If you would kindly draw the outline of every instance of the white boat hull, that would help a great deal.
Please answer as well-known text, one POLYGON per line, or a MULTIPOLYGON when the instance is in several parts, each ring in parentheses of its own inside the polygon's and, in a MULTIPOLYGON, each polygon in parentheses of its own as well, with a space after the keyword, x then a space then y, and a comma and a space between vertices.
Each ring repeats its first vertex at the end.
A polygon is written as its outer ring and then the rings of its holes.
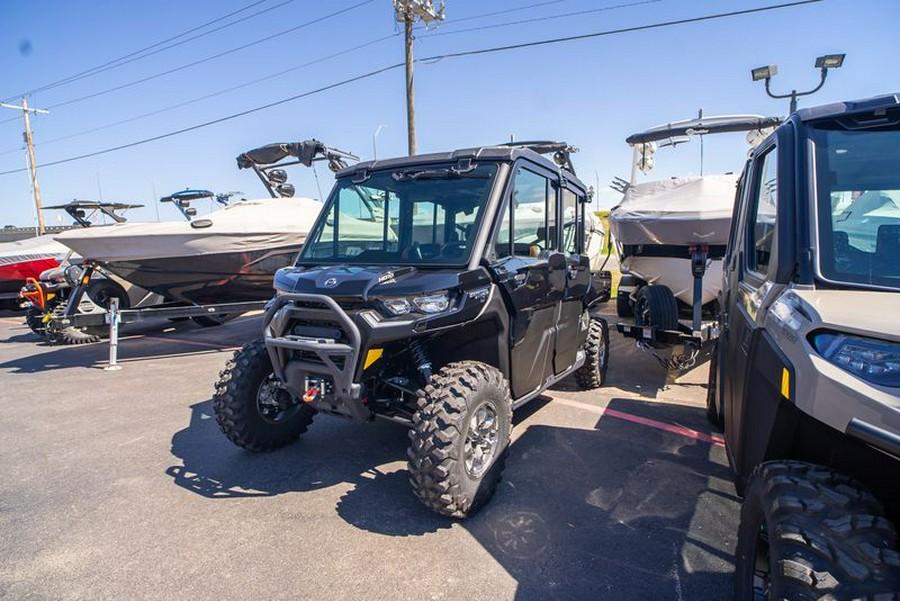
MULTIPOLYGON (((620 266, 623 273, 628 273, 650 284, 659 285, 664 285, 670 288, 677 299, 689 305, 693 305, 693 281, 690 260, 664 257, 632 256, 625 259, 620 266)), ((722 288, 723 269, 721 260, 710 260, 703 278, 702 297, 702 304, 706 304, 716 299, 722 288)))

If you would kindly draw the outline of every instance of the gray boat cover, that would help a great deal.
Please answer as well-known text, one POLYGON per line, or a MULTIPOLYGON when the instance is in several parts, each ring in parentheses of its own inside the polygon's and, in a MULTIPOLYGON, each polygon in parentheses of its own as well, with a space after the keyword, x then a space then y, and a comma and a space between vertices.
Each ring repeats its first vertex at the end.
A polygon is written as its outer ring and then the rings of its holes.
POLYGON ((68 248, 56 241, 50 233, 44 235, 22 240, 4 243, 0 244, 0 265, 5 265, 50 258, 61 258, 69 252, 68 248))
POLYGON ((686 246, 696 244, 723 245, 727 244, 738 176, 731 174, 721 175, 681 177, 638 184, 627 188, 621 204, 612 209, 609 216, 610 229, 618 242, 625 245, 639 245, 646 244, 686 246))
POLYGON ((276 198, 272 199, 240 201, 190 221, 165 222, 123 223, 104 227, 72 230, 56 235, 56 239, 87 259, 105 262, 205 255, 283 247, 302 244, 323 206, 319 201, 305 198, 276 198))

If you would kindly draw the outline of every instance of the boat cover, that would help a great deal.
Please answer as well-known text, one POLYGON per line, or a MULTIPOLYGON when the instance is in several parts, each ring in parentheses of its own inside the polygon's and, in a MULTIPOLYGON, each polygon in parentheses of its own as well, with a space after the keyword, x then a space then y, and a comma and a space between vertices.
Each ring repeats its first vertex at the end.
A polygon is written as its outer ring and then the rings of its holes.
POLYGON ((57 258, 65 255, 70 251, 66 246, 54 240, 53 235, 48 234, 22 240, 0 244, 0 265, 5 265, 50 258, 57 258))
POLYGON ((646 244, 686 246, 701 243, 712 245, 727 245, 738 176, 731 174, 720 175, 681 177, 638 184, 627 188, 621 204, 612 209, 609 216, 610 229, 618 242, 624 245, 642 245, 646 244))
POLYGON ((272 249, 301 244, 310 230, 323 205, 318 201, 306 198, 276 198, 272 199, 240 201, 190 221, 166 222, 124 223, 98 228, 72 230, 56 235, 55 238, 87 259, 104 262, 205 255, 266 249, 272 249))

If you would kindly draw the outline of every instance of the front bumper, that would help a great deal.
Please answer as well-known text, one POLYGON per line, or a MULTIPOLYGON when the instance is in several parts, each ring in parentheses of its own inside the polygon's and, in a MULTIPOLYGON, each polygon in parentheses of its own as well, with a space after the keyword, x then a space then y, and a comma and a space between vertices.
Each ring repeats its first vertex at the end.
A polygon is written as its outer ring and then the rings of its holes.
POLYGON ((301 396, 310 378, 318 379, 329 378, 332 384, 330 392, 322 391, 311 403, 318 409, 324 409, 364 421, 371 417, 371 411, 362 403, 363 386, 353 380, 358 367, 362 341, 359 328, 347 312, 331 297, 315 294, 291 293, 278 295, 267 310, 264 328, 264 337, 275 373, 292 393, 301 396), (305 326, 310 334, 294 333, 293 328, 298 323, 318 325, 305 326), (323 335, 314 335, 319 330, 323 335))

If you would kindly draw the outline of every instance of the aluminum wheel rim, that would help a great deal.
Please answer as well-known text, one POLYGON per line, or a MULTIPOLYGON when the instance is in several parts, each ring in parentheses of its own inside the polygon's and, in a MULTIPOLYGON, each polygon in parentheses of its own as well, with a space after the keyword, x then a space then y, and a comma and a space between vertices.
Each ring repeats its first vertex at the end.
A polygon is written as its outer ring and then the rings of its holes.
POLYGON ((490 403, 483 403, 473 412, 468 425, 464 447, 465 468, 470 477, 478 479, 489 469, 496 454, 499 437, 499 422, 496 411, 490 403))
POLYGON ((262 419, 270 423, 279 424, 289 419, 295 414, 299 404, 283 387, 281 383, 274 374, 270 374, 260 383, 256 397, 257 410, 262 419))

